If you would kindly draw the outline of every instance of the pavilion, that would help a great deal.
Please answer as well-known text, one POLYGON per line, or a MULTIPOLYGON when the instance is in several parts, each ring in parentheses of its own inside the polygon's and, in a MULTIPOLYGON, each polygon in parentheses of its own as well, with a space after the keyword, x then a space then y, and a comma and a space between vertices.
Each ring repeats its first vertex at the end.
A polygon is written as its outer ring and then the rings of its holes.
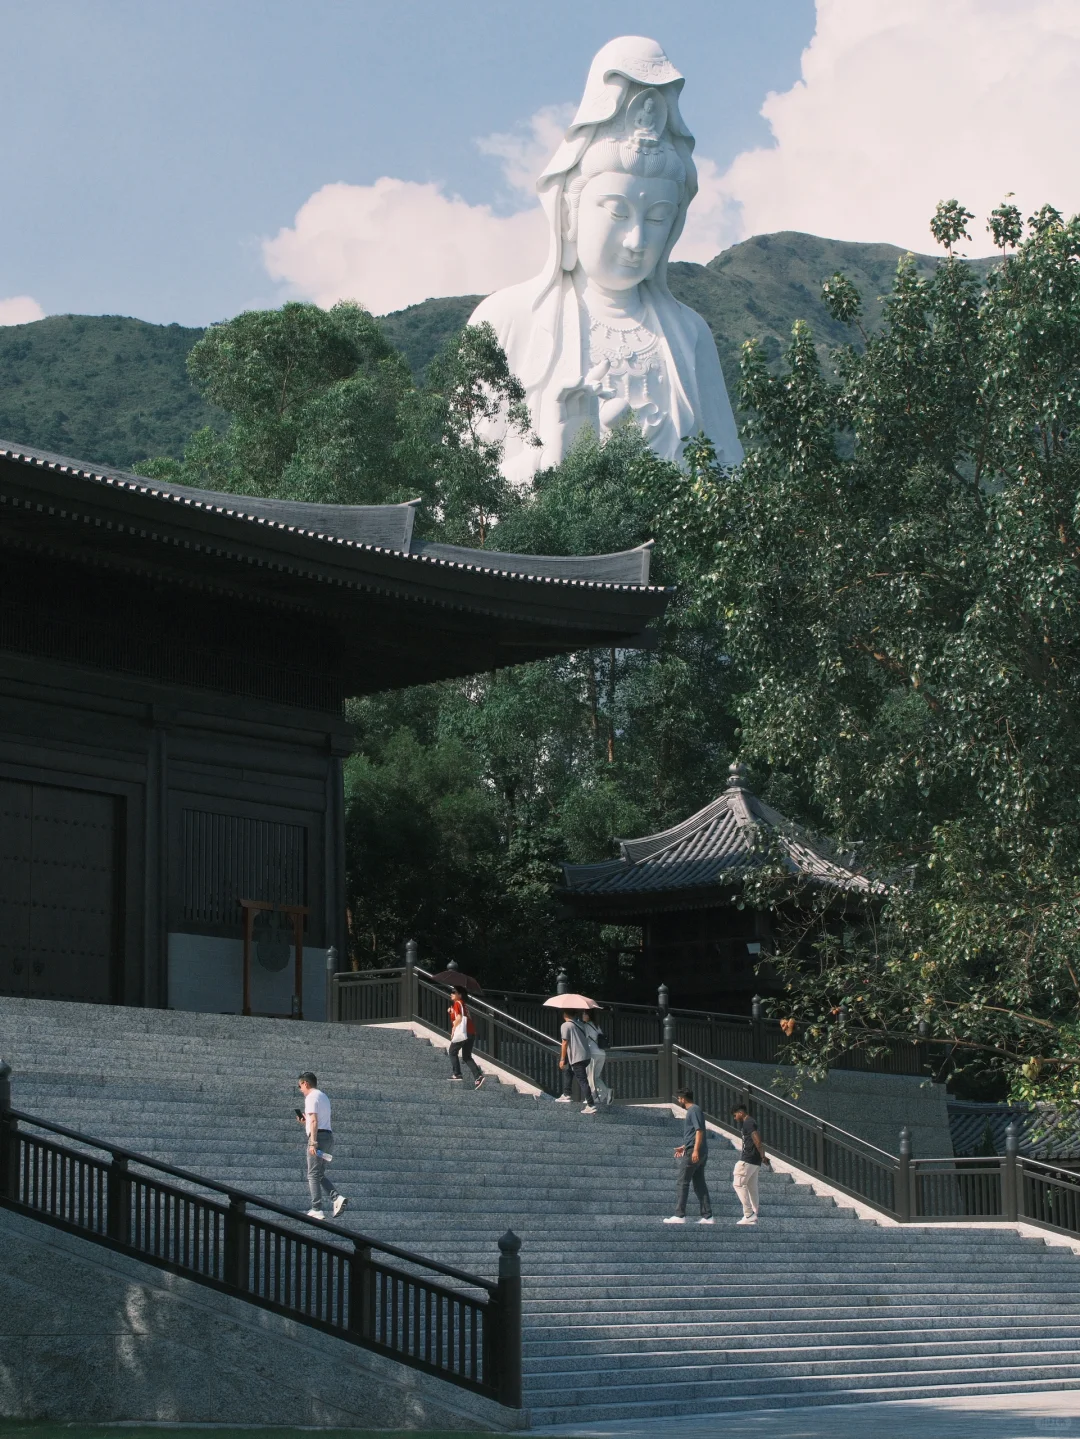
POLYGON ((772 984, 765 957, 775 947, 776 913, 751 908, 742 897, 745 880, 757 868, 778 863, 791 877, 795 905, 801 886, 824 888, 838 898, 838 913, 861 906, 881 889, 877 883, 850 867, 750 791, 744 766, 732 764, 726 789, 707 806, 669 830, 636 839, 618 840, 619 858, 590 864, 563 864, 564 886, 558 896, 578 918, 619 926, 641 926, 641 945, 623 956, 632 960, 634 998, 653 1000, 660 982, 668 985, 671 1005, 749 1014, 754 993, 769 994, 772 984))
MULTIPOLYGON (((322 1015, 327 947, 345 953, 343 760, 352 750, 345 698, 498 668, 593 646, 639 646, 668 593, 649 584, 650 546, 596 558, 519 556, 426 543, 413 534, 416 504, 350 508, 243 497, 164 484, 0 440, 0 994, 222 1011, 240 1008, 241 899, 304 908, 303 1013, 322 1015)), ((289 976, 258 970, 254 1009, 289 1012, 289 976)))

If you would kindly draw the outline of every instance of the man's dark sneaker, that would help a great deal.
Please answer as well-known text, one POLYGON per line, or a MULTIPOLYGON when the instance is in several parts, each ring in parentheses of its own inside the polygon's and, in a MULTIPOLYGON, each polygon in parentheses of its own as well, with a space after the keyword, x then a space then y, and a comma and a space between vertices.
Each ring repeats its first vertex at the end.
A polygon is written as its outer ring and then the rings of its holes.
POLYGON ((483 1086, 485 1082, 486 1076, 482 1074, 475 1082, 474 1089, 479 1090, 483 1086))

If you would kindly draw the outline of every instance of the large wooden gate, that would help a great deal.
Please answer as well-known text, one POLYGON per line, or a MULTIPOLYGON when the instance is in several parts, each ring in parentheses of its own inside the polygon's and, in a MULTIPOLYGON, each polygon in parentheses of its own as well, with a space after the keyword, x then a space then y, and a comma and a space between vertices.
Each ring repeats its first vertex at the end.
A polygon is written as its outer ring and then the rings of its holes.
POLYGON ((0 994, 106 1003, 117 998, 120 975, 119 934, 119 801, 112 795, 0 779, 0 994))

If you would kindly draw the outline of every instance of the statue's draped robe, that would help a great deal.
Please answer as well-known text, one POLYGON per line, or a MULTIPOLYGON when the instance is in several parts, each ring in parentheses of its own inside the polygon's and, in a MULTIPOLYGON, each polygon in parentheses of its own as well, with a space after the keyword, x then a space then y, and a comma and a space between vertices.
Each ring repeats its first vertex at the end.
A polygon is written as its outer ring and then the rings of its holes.
POLYGON ((550 245, 544 272, 530 281, 493 293, 478 306, 469 323, 490 322, 506 353, 512 373, 523 383, 538 448, 503 425, 493 429, 491 437, 504 439, 504 474, 516 481, 526 481, 539 469, 562 461, 583 423, 600 430, 598 406, 583 384, 589 369, 588 316, 582 297, 585 280, 563 238, 563 198, 568 179, 599 130, 630 104, 635 87, 653 89, 662 95, 667 114, 665 138, 680 155, 686 174, 683 197, 664 252, 652 275, 639 286, 649 323, 656 321, 669 417, 652 437, 653 448, 664 458, 678 460, 684 440, 703 432, 711 440, 722 463, 733 466, 743 454, 713 338, 703 318, 671 296, 667 281, 667 260, 682 231, 688 206, 698 189, 692 154, 694 141, 679 112, 678 99, 685 81, 654 40, 628 35, 609 42, 593 59, 580 107, 560 147, 536 185, 549 223, 550 245))

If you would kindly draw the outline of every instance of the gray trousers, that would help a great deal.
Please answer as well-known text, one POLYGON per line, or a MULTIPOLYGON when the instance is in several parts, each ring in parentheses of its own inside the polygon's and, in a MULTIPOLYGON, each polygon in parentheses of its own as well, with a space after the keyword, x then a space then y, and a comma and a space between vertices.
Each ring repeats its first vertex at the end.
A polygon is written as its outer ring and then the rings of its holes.
MULTIPOLYGON (((310 1140, 305 1145, 306 1173, 312 1208, 322 1208, 323 1192, 332 1202, 339 1194, 326 1176, 326 1160, 310 1152, 310 1140)), ((317 1149, 328 1155, 332 1154, 333 1136, 331 1131, 318 1130, 317 1135, 317 1149)))
POLYGON ((692 1185, 699 1204, 702 1217, 712 1217, 711 1200, 705 1177, 707 1158, 695 1164, 690 1155, 686 1155, 677 1162, 677 1194, 675 1215, 685 1217, 689 1189, 692 1185))

